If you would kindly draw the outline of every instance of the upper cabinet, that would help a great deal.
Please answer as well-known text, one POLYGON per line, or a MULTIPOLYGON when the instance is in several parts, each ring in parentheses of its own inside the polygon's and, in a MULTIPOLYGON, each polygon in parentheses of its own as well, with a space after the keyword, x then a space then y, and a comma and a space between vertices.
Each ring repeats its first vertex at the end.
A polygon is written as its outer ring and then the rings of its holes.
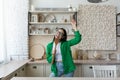
POLYGON ((73 31, 72 33, 71 28, 72 30, 71 25, 71 20, 74 14, 75 15, 77 16, 76 12, 77 14, 77 11, 75 10, 71 10, 67 8, 38 8, 35 10, 29 10, 29 35, 54 35, 54 34, 58 28, 65 28, 68 34, 69 35, 73 35, 73 31))

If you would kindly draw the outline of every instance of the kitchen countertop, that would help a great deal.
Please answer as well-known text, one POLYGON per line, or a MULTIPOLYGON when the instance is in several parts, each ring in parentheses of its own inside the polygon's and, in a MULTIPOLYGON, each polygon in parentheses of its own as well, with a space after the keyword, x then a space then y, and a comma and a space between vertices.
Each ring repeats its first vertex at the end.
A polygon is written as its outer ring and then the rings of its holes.
POLYGON ((79 77, 67 78, 63 77, 65 78, 61 77, 62 78, 56 78, 42 77, 14 77, 10 80, 120 80, 120 78, 95 78, 83 77, 79 77))
MULTIPOLYGON (((1 78, 5 77, 9 75, 20 68, 21 67, 27 64, 48 64, 48 61, 47 63, 46 59, 42 60, 34 61, 27 60, 17 61, 12 61, 8 63, 1 66, 0 69, 0 78, 1 78)), ((85 65, 89 64, 87 65, 120 65, 120 61, 116 60, 96 60, 90 59, 92 60, 74 60, 75 65, 76 64, 85 65)))
POLYGON ((18 69, 23 66, 31 60, 23 60, 21 61, 12 61, 1 66, 0 69, 0 78, 6 77, 7 76, 18 69))
MULTIPOLYGON (((114 60, 116 59, 112 60, 97 60, 92 59, 88 60, 74 60, 74 63, 77 64, 84 64, 87 65, 85 64, 92 65, 120 65, 120 60, 114 60)), ((30 64, 40 64, 41 63, 48 64, 48 63, 45 58, 44 60, 31 61, 27 63, 30 64)))

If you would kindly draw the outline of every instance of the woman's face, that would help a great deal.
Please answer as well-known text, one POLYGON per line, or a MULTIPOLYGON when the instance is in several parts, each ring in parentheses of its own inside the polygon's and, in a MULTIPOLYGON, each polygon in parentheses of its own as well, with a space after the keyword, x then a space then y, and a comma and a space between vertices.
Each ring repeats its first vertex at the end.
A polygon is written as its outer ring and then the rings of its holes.
POLYGON ((55 37, 55 39, 60 39, 58 40, 62 39, 63 35, 64 35, 64 31, 62 29, 58 29, 56 32, 55 37))

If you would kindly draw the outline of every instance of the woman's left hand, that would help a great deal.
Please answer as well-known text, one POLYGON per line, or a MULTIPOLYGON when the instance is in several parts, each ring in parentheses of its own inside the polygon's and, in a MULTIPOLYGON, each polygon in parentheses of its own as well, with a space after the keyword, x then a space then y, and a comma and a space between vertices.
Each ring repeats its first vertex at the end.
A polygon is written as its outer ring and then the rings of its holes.
POLYGON ((72 30, 73 28, 76 32, 77 30, 76 22, 73 18, 71 22, 72 26, 72 30))

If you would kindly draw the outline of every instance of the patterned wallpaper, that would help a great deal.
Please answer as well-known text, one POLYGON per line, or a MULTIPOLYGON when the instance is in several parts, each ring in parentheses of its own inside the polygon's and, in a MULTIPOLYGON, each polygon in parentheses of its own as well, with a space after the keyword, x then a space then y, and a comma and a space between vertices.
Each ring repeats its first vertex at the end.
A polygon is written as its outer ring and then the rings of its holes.
POLYGON ((77 46, 81 49, 86 50, 116 50, 116 7, 115 7, 111 5, 79 5, 78 14, 78 27, 82 35, 82 40, 80 44, 77 46))

